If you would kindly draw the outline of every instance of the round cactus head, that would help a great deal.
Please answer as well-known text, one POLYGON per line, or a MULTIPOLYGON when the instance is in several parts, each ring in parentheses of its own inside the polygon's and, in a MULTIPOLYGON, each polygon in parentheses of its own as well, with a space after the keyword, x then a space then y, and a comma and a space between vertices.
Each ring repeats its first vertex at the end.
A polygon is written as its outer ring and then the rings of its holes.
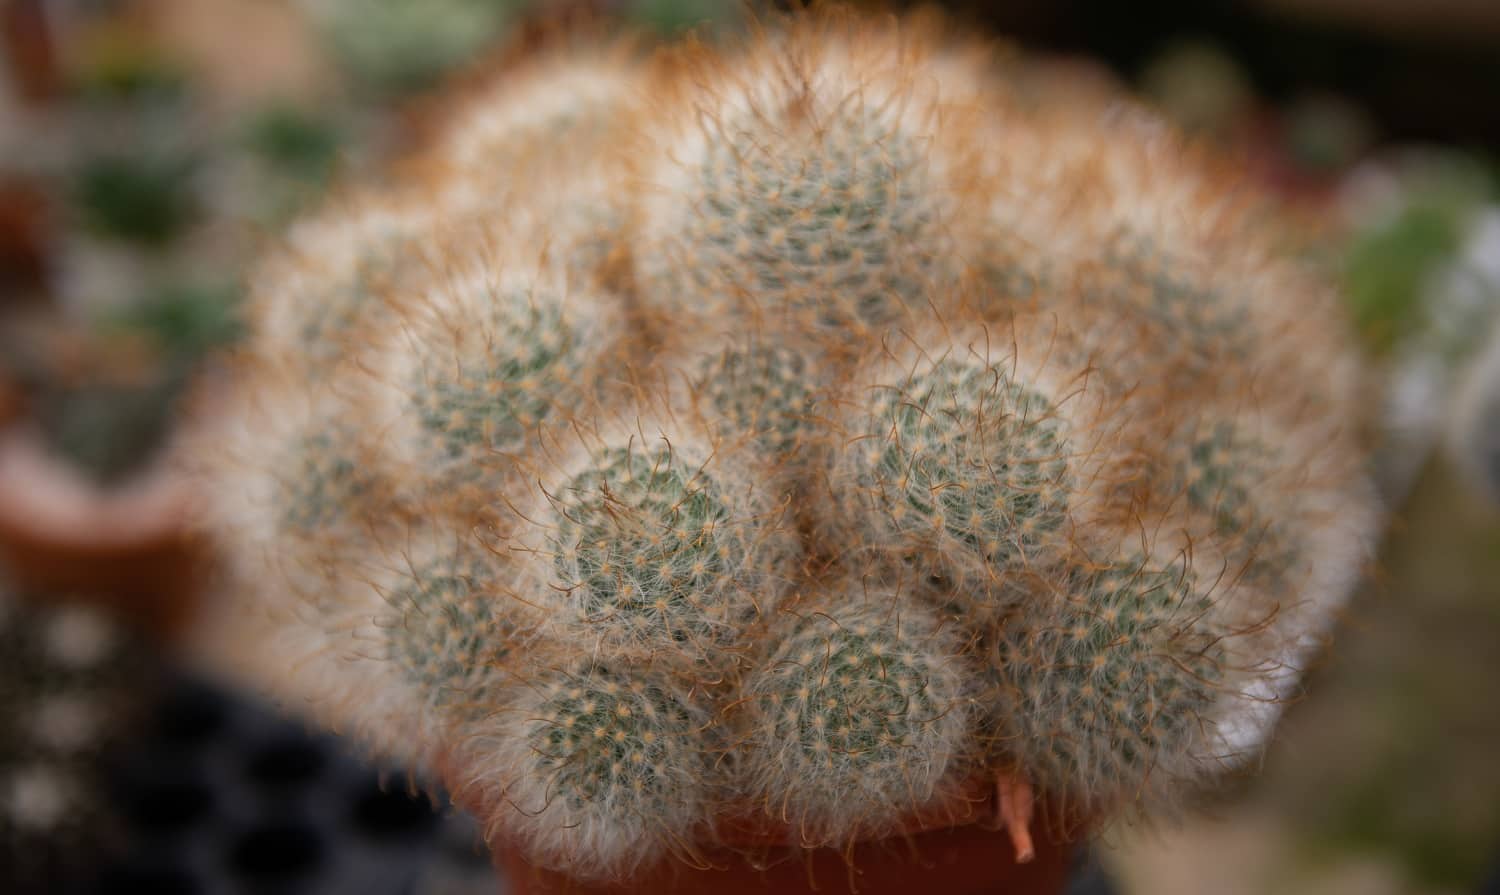
POLYGON ((714 433, 729 440, 741 435, 753 438, 763 454, 774 463, 789 467, 806 464, 824 430, 818 418, 818 369, 805 355, 781 345, 758 343, 732 345, 698 359, 688 382, 689 399, 694 400, 714 433))
POLYGON ((755 728, 742 760, 755 794, 773 817, 793 819, 807 841, 885 829, 935 798, 965 756, 970 722, 960 658, 962 638, 943 628, 927 607, 886 593, 849 604, 833 601, 827 610, 812 610, 783 618, 766 639, 771 651, 743 684, 755 728))
POLYGON ((679 653, 694 661, 730 645, 750 622, 776 604, 787 563, 795 562, 796 542, 783 528, 780 506, 759 489, 756 477, 729 457, 715 454, 691 436, 646 438, 625 434, 577 455, 553 486, 545 486, 545 507, 527 518, 544 526, 540 553, 550 567, 537 583, 541 601, 562 602, 555 620, 560 636, 584 638, 612 649, 660 655, 664 661, 679 653))
POLYGON ((704 269, 705 287, 727 279, 748 290, 763 313, 790 315, 796 322, 828 330, 888 323, 913 287, 906 280, 916 274, 895 257, 912 239, 920 239, 933 223, 918 176, 919 156, 911 140, 880 120, 874 110, 852 103, 835 108, 827 120, 785 125, 769 145, 765 138, 768 122, 752 115, 710 133, 698 171, 699 194, 689 237, 704 269))
POLYGON ((710 773, 705 737, 708 715, 691 694, 678 688, 673 678, 648 671, 596 663, 545 671, 522 686, 494 731, 474 740, 480 775, 492 762, 500 762, 495 778, 506 781, 503 796, 505 820, 514 835, 525 841, 534 860, 581 875, 619 872, 686 846, 695 827, 704 823, 706 782, 710 773))
POLYGON ((374 487, 369 468, 363 468, 356 458, 343 452, 345 444, 328 431, 306 435, 292 448, 290 472, 284 479, 284 499, 278 502, 282 509, 282 522, 289 531, 304 535, 327 529, 348 517, 351 512, 374 487))
POLYGON ((406 464, 448 486, 474 480, 487 470, 510 467, 539 425, 573 413, 595 395, 595 364, 607 364, 614 348, 609 331, 619 320, 583 288, 569 289, 565 275, 514 262, 485 268, 431 290, 397 338, 404 344, 390 353, 407 361, 390 379, 395 427, 406 464))
POLYGON ((1213 605, 1181 562, 1161 564, 1137 557, 1072 571, 1063 592, 1000 624, 994 671, 1001 681, 998 697, 999 751, 1017 761, 1044 789, 1099 808, 1145 796, 1149 785, 1163 786, 1203 772, 1192 763, 1205 758, 1198 745, 1207 741, 1210 712, 1226 676, 1226 633, 1213 622, 1213 605))
POLYGON ((497 680, 500 667, 521 635, 520 607, 507 593, 501 580, 505 568, 498 557, 474 545, 461 542, 413 557, 384 595, 395 616, 384 625, 391 658, 411 683, 429 693, 433 704, 443 706, 483 698, 483 690, 497 680))
POLYGON ((887 365, 868 375, 856 397, 842 469, 835 482, 859 527, 853 532, 855 543, 892 553, 978 605, 998 607, 1012 597, 1011 588, 1032 565, 1051 560, 1066 543, 1076 476, 1070 465, 1069 427, 1045 384, 1029 382, 1009 356, 990 358, 970 350, 955 349, 934 357, 925 355, 911 366, 887 365))
POLYGON ((419 280, 414 269, 420 267, 422 234, 438 220, 431 211, 401 199, 381 197, 363 199, 333 213, 298 223, 288 235, 287 244, 252 280, 251 325, 259 352, 312 374, 325 375, 330 366, 357 354, 390 310, 382 296, 411 286, 419 280))
POLYGON ((963 196, 953 177, 964 167, 966 129, 938 129, 938 120, 962 118, 951 97, 922 76, 912 77, 920 51, 906 57, 872 34, 869 43, 808 32, 749 58, 739 72, 709 66, 668 116, 649 127, 658 159, 643 168, 643 179, 656 188, 646 204, 643 225, 655 248, 644 263, 654 302, 705 320, 715 329, 736 330, 754 321, 805 349, 841 354, 913 311, 924 310, 929 281, 945 279, 955 266, 947 223, 963 196), (865 55, 884 57, 866 68, 865 55))

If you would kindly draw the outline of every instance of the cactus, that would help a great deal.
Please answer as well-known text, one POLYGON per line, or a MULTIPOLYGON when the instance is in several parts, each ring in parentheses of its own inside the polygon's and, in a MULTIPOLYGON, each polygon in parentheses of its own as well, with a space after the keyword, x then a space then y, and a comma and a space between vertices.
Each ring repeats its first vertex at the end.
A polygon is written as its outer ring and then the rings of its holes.
POLYGON ((1212 742, 1210 710, 1226 675, 1226 634, 1212 622, 1212 601, 1181 560, 1164 563, 1127 555, 1095 567, 1080 566, 1066 579, 1066 590, 1003 626, 997 634, 995 669, 1005 669, 994 706, 1006 729, 1001 748, 1016 758, 1044 791, 1093 804, 1137 797, 1150 785, 1167 788, 1194 772, 1213 761, 1202 739, 1212 742))
POLYGON ((491 555, 473 543, 460 541, 410 557, 385 596, 393 611, 386 629, 391 658, 414 684, 430 692, 434 703, 439 705, 483 697, 482 688, 499 677, 501 664, 522 636, 523 613, 510 604, 498 579, 498 564, 491 555))
POLYGON ((1076 488, 1068 421, 1059 413, 1060 398, 1048 384, 1020 372, 1012 355, 986 356, 985 338, 960 348, 943 335, 917 337, 916 360, 883 362, 859 380, 848 428, 850 443, 834 485, 841 519, 858 521, 847 540, 883 555, 898 555, 951 588, 983 602, 1002 603, 1009 579, 1062 550, 1067 541, 1070 497, 1076 488), (924 344, 949 348, 933 354, 924 344))
POLYGON ((939 118, 959 119, 970 112, 962 88, 949 97, 934 85, 910 77, 902 65, 916 63, 884 35, 868 34, 875 46, 811 29, 780 36, 730 67, 711 59, 683 72, 684 82, 697 86, 680 105, 647 126, 638 176, 651 186, 644 198, 640 224, 651 251, 639 262, 650 305, 673 315, 696 317, 715 330, 767 325, 791 344, 811 353, 841 353, 859 343, 849 335, 876 334, 911 312, 925 310, 924 284, 957 276, 949 218, 959 214, 965 160, 976 151, 963 127, 937 128, 939 118))
POLYGON ((710 720, 701 695, 682 688, 675 678, 645 669, 585 661, 574 666, 546 667, 509 699, 498 697, 492 710, 505 722, 474 730, 459 751, 471 751, 495 771, 474 777, 474 786, 500 786, 483 797, 502 800, 514 809, 502 815, 508 828, 499 835, 525 843, 530 855, 546 864, 565 865, 582 876, 615 873, 650 862, 665 852, 692 852, 691 835, 708 821, 706 791, 710 773, 710 751, 704 732, 710 720))
POLYGON ((891 593, 864 593, 851 606, 849 600, 859 589, 857 582, 834 594, 826 609, 813 603, 782 619, 766 640, 772 651, 746 679, 743 689, 753 708, 742 762, 753 799, 764 801, 772 815, 791 818, 804 842, 819 842, 894 829, 908 812, 931 801, 940 786, 953 784, 971 741, 970 712, 960 637, 920 603, 905 603, 891 593))
POLYGON ((569 287, 564 271, 550 270, 519 260, 510 264, 486 263, 472 273, 455 276, 424 296, 402 315, 405 324, 379 352, 390 359, 383 379, 388 391, 392 456, 436 480, 431 487, 440 494, 471 484, 509 463, 539 426, 566 418, 568 409, 595 398, 602 385, 595 367, 618 361, 613 333, 619 327, 619 315, 585 289, 569 287))
POLYGON ((782 508, 772 495, 757 490, 753 469, 726 452, 715 456, 711 443, 695 440, 689 427, 649 437, 627 430, 604 436, 590 449, 581 447, 538 487, 532 507, 515 512, 527 534, 517 538, 516 548, 537 556, 522 584, 526 601, 555 608, 553 623, 560 637, 669 661, 674 651, 714 663, 750 622, 774 609, 798 550, 781 519, 782 508))
POLYGON ((461 804, 481 814, 492 841, 579 876, 614 877, 672 854, 697 859, 724 835, 719 816, 750 813, 811 847, 897 832, 913 817, 958 817, 979 785, 999 784, 1001 815, 1025 854, 1030 785, 1097 818, 1179 799, 1188 786, 1252 757, 1357 574, 1378 520, 1364 474, 1359 361, 1328 286, 1278 249, 1274 211, 1230 195, 1218 167, 1108 91, 1040 76, 921 19, 873 22, 826 10, 764 28, 743 51, 568 46, 514 67, 498 86, 468 93, 427 153, 377 192, 355 193, 292 235, 260 274, 231 399, 206 402, 187 448, 205 495, 204 524, 227 558, 227 605, 198 632, 209 653, 379 750, 436 772, 461 804))
POLYGON ((819 427, 817 417, 819 400, 816 367, 805 355, 782 346, 733 344, 702 358, 690 370, 683 404, 700 403, 700 413, 718 426, 719 437, 751 436, 765 455, 793 459, 802 452, 814 449, 819 427))

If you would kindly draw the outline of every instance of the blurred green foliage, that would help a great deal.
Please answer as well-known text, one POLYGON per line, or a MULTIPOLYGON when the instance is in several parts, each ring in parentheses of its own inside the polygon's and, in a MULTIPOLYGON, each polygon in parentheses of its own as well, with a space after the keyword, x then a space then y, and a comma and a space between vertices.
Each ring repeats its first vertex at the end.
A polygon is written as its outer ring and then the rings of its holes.
POLYGON ((238 316, 239 290, 236 286, 191 284, 172 286, 142 297, 103 322, 105 331, 125 332, 143 336, 151 341, 155 349, 170 363, 195 362, 204 355, 236 340, 241 333, 241 322, 238 316))
POLYGON ((71 73, 71 88, 78 97, 88 100, 103 101, 127 99, 178 99, 190 89, 189 69, 170 55, 128 33, 121 33, 96 40, 85 47, 78 64, 71 73))
POLYGON ((108 483, 123 480, 150 458, 171 430, 177 405, 207 354, 234 341, 241 331, 237 313, 239 290, 235 285, 174 285, 144 296, 98 322, 97 338, 105 350, 117 340, 148 347, 150 366, 128 377, 104 369, 79 376, 41 375, 36 383, 38 420, 47 439, 57 453, 97 482, 108 483))
POLYGON ((275 104, 262 110, 251 119, 247 128, 246 144, 250 151, 280 172, 313 184, 323 184, 329 179, 338 158, 341 139, 338 130, 331 122, 297 106, 286 104, 275 104))
POLYGON ((741 16, 741 6, 724 0, 635 0, 629 7, 628 15, 632 21, 639 25, 667 35, 691 29, 702 29, 711 30, 722 28, 739 20, 741 16))
POLYGON ((1428 161, 1399 188, 1404 191, 1393 214, 1377 218, 1355 232, 1344 255, 1343 276, 1345 291, 1357 325, 1371 347, 1379 354, 1388 354, 1397 344, 1425 330, 1430 323, 1424 301, 1432 276, 1460 251, 1472 216, 1490 196, 1490 179, 1484 168, 1472 159, 1455 154, 1428 161))
POLYGON ((161 152, 138 152, 133 154, 102 155, 85 161, 77 172, 72 191, 73 203, 86 227, 102 235, 151 247, 162 247, 190 226, 198 215, 199 208, 192 184, 195 162, 184 155, 161 152))
POLYGON ((495 39, 519 5, 515 0, 325 0, 308 4, 336 58, 359 83, 380 92, 407 92, 432 86, 449 70, 467 61, 495 39))

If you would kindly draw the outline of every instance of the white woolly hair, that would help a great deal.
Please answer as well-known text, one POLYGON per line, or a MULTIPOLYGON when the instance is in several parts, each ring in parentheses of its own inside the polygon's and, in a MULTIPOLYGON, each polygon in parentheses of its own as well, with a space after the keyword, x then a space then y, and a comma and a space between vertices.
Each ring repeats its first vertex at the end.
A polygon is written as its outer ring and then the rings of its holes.
MULTIPOLYGON (((1179 499, 1172 522, 1182 539, 1196 545, 1200 576, 1206 577, 1217 569, 1220 580, 1215 613, 1227 629, 1244 632, 1236 637, 1237 673, 1213 709, 1215 741, 1209 746, 1221 769, 1240 767, 1260 756, 1283 706, 1293 695, 1308 665, 1321 651, 1342 607, 1371 566, 1383 514, 1373 485, 1358 462, 1357 435, 1337 418, 1309 412, 1296 419, 1278 411, 1276 401, 1255 408, 1236 407, 1232 425, 1238 439, 1265 447, 1264 463, 1243 471, 1253 525, 1245 535, 1213 535, 1191 519, 1179 499), (1255 563, 1279 561, 1287 566, 1274 581, 1257 580, 1255 563)), ((1222 423, 1209 407, 1197 425, 1200 433, 1222 423)))
MULTIPOLYGON (((1134 276, 1164 275, 1193 298, 1183 305, 1225 330, 1211 343, 1172 320, 1136 337, 1152 341, 1155 359, 1121 353, 1119 359, 1147 378, 1191 359, 1188 380, 1202 374, 1253 379, 1268 396, 1283 392, 1325 396, 1340 414, 1360 419, 1361 369, 1341 300, 1322 273, 1300 259, 1285 217, 1241 169, 1191 145, 1158 114, 1140 106, 1109 85, 1086 84, 1076 77, 1043 82, 1044 75, 1030 77, 1024 89, 1037 93, 1029 102, 1017 101, 1015 89, 1003 92, 985 124, 984 182, 990 185, 986 251, 1042 269, 1056 288, 1072 290, 1122 286, 1119 256, 1143 251, 1151 268, 1134 276), (1226 345, 1250 346, 1233 364, 1223 363, 1226 345)), ((1103 308, 1102 326, 1119 325, 1121 308, 1103 308)), ((993 311, 1011 307, 1013 296, 996 295, 993 311)), ((1137 295, 1154 296, 1157 284, 1145 282, 1137 295)))
POLYGON ((350 558, 361 554, 384 525, 402 525, 402 505, 380 471, 378 434, 361 431, 360 422, 366 412, 361 400, 330 383, 307 383, 298 371, 252 359, 238 368, 242 386, 208 406, 195 409, 200 418, 179 453, 185 474, 204 485, 195 522, 228 551, 225 558, 237 571, 252 578, 267 573, 283 575, 286 582, 307 581, 308 587, 292 587, 295 597, 325 590, 325 578, 350 558), (324 495, 307 490, 315 466, 333 465, 330 477, 337 488, 343 475, 352 477, 362 491, 324 495), (307 519, 292 515, 306 511, 307 519))
POLYGON ((194 628, 185 639, 186 648, 201 666, 250 687, 294 715, 357 741, 379 759, 413 770, 433 767, 441 745, 436 737, 411 735, 413 731, 433 731, 438 721, 428 709, 427 696, 408 682, 387 658, 378 621, 387 608, 374 584, 351 576, 339 580, 338 601, 327 601, 314 608, 301 599, 288 599, 286 584, 273 574, 257 573, 250 577, 228 571, 218 580, 215 606, 195 616, 194 628))
MULTIPOLYGON (((882 563, 903 558, 944 577, 948 594, 979 619, 1006 610, 1011 598, 996 599, 1022 585, 1024 577, 1057 561, 1102 512, 1110 490, 1129 467, 1120 442, 1122 408, 1117 398, 1096 387, 1091 359, 1078 351, 1066 326, 1048 314, 986 324, 963 319, 933 324, 887 338, 883 351, 855 372, 836 416, 843 442, 828 476, 829 499, 818 504, 823 538, 882 563), (935 406, 922 409, 935 421, 963 427, 962 435, 973 439, 963 458, 969 477, 946 485, 965 489, 979 486, 1002 474, 993 464, 1004 458, 1007 445, 997 442, 998 428, 1018 419, 1055 428, 1058 456, 1043 458, 1065 464, 1065 481, 1050 484, 1064 492, 1055 499, 1063 504, 1061 525, 1019 551, 1015 563, 998 568, 983 551, 938 525, 929 527, 897 515, 915 513, 901 496, 907 484, 884 479, 878 471, 883 454, 899 434, 874 413, 881 402, 891 400, 894 391, 932 371, 941 364, 953 364, 993 378, 994 390, 1015 385, 1049 405, 1040 416, 1011 407, 999 418, 988 418, 979 406, 958 418, 944 393, 934 395, 935 406)), ((903 402, 916 402, 919 396, 900 392, 903 402)), ((1009 405, 1008 396, 994 395, 999 404, 1009 405)))
POLYGON ((588 275, 570 271, 568 263, 523 239, 491 250, 475 245, 461 268, 435 276, 427 286, 406 299, 388 329, 377 339, 365 372, 377 408, 371 426, 389 432, 387 454, 395 474, 404 481, 424 481, 432 488, 452 489, 455 475, 509 469, 543 425, 566 426, 575 414, 594 405, 620 377, 619 367, 627 363, 623 314, 617 298, 606 295, 588 275), (434 416, 445 392, 456 402, 441 424, 434 416), (497 410, 508 405, 521 415, 499 420, 497 410))
POLYGON ((370 560, 386 539, 404 532, 408 523, 404 507, 375 464, 378 445, 366 439, 354 423, 363 414, 358 401, 328 385, 306 382, 299 371, 251 358, 241 368, 240 387, 211 408, 197 407, 198 418, 177 457, 185 475, 202 484, 193 525, 211 537, 220 566, 215 605, 198 615, 190 646, 210 664, 237 676, 301 714, 309 715, 372 744, 378 752, 404 760, 425 758, 429 742, 412 742, 399 732, 422 718, 419 699, 391 673, 372 622, 385 606, 370 579, 370 560), (346 462, 357 468, 362 490, 341 492, 335 475, 332 493, 297 493, 308 485, 307 456, 336 465, 346 462), (306 517, 291 518, 300 501, 310 501, 306 517))
POLYGON ((558 433, 534 455, 536 465, 525 468, 526 484, 498 514, 502 544, 522 561, 515 584, 518 599, 536 605, 547 615, 549 636, 605 657, 651 658, 661 662, 722 667, 729 658, 726 652, 752 622, 774 611, 800 565, 801 549, 787 512, 787 501, 754 453, 716 444, 692 423, 669 416, 639 416, 626 411, 599 430, 558 433), (683 497, 671 509, 693 509, 687 499, 699 495, 716 504, 700 530, 675 533, 690 540, 676 553, 654 558, 665 566, 645 566, 649 556, 614 554, 606 544, 563 543, 568 526, 582 523, 585 504, 629 544, 649 545, 672 533, 663 528, 671 522, 635 506, 625 482, 603 482, 577 490, 575 483, 605 462, 647 463, 652 470, 672 470, 686 485, 683 497), (621 585, 649 590, 656 583, 708 575, 711 580, 679 593, 659 594, 656 606, 612 610, 590 604, 609 597, 592 592, 588 565, 579 565, 579 548, 597 550, 606 566, 592 571, 621 585))
POLYGON ((327 366, 358 352, 369 326, 383 311, 386 291, 424 272, 422 240, 439 226, 442 216, 434 209, 411 198, 369 191, 331 199, 319 214, 297 222, 252 274, 246 303, 250 331, 246 342, 254 351, 277 363, 327 375, 327 366))
POLYGON ((534 671, 503 692, 494 709, 462 728, 453 752, 450 784, 459 803, 476 807, 490 841, 504 841, 520 849, 529 862, 583 879, 618 878, 671 854, 691 855, 698 836, 707 828, 713 769, 709 749, 712 712, 703 689, 683 687, 676 676, 643 665, 604 665, 586 659, 553 661, 543 652, 533 662, 534 671))
POLYGON ((514 599, 507 582, 514 573, 513 557, 494 550, 468 526, 428 524, 371 560, 371 582, 385 604, 372 620, 379 635, 377 656, 400 669, 408 688, 418 691, 435 717, 453 725, 486 713, 498 687, 503 686, 534 643, 542 620, 533 608, 514 599))
POLYGON ((852 578, 804 595, 768 628, 759 653, 741 688, 745 710, 732 765, 737 787, 773 821, 789 824, 805 845, 844 845, 859 839, 892 834, 919 812, 964 811, 960 795, 977 769, 972 687, 976 678, 966 664, 967 636, 920 601, 852 578))
POLYGON ((524 163, 539 153, 583 156, 593 149, 603 133, 617 127, 621 113, 638 88, 640 69, 627 43, 608 48, 589 47, 590 53, 567 49, 549 52, 500 77, 472 96, 465 98, 436 142, 433 155, 457 176, 497 180, 518 162, 524 163))
MULTIPOLYGON (((956 260, 951 226, 978 192, 968 178, 981 147, 968 140, 967 119, 978 115, 977 78, 959 78, 950 69, 965 70, 956 54, 941 66, 937 37, 914 28, 898 34, 832 17, 805 21, 726 58, 674 56, 659 84, 654 84, 638 142, 629 146, 639 184, 639 271, 645 303, 675 317, 688 316, 738 330, 746 319, 768 318, 785 339, 808 340, 813 348, 832 348, 833 333, 804 332, 801 323, 782 319, 793 304, 844 301, 808 285, 809 293, 767 291, 748 268, 751 256, 780 256, 784 265, 800 264, 776 240, 796 241, 795 230, 818 225, 788 192, 758 198, 788 202, 788 222, 763 234, 746 229, 725 251, 706 245, 697 230, 744 226, 749 211, 714 210, 702 172, 716 153, 725 153, 741 166, 770 165, 811 190, 850 192, 826 201, 857 203, 859 171, 817 173, 827 151, 847 150, 877 161, 902 195, 913 231, 895 234, 878 248, 888 257, 810 258, 805 267, 782 272, 799 280, 846 275, 866 279, 941 277, 940 268, 956 260), (873 133, 841 132, 849 115, 868 117, 873 133)), ((912 298, 890 290, 894 313, 912 298)), ((745 173, 747 186, 758 188, 754 173, 745 173)))

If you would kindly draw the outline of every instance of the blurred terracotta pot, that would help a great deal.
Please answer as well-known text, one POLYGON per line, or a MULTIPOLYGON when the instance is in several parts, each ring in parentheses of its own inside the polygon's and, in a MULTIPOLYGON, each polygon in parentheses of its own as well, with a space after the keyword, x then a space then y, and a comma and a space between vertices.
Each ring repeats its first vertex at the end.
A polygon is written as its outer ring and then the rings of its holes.
POLYGON ((0 430, 0 570, 23 591, 85 600, 108 607, 158 634, 171 635, 192 611, 205 570, 205 552, 189 533, 186 523, 187 496, 180 483, 162 471, 144 474, 123 487, 103 491, 48 454, 39 436, 18 426, 0 430))
POLYGON ((1057 895, 1067 882, 1074 836, 1038 835, 1030 861, 1017 862, 1011 832, 993 821, 999 813, 992 797, 965 803, 960 809, 911 818, 899 834, 883 839, 857 842, 846 848, 805 848, 796 844, 795 832, 788 828, 774 829, 755 821, 734 821, 720 825, 724 843, 704 850, 695 865, 673 858, 625 880, 607 883, 580 883, 564 873, 537 868, 503 843, 496 843, 494 859, 506 877, 507 891, 521 895, 664 895, 798 893, 879 895, 1007 893, 1011 895, 1057 895))

